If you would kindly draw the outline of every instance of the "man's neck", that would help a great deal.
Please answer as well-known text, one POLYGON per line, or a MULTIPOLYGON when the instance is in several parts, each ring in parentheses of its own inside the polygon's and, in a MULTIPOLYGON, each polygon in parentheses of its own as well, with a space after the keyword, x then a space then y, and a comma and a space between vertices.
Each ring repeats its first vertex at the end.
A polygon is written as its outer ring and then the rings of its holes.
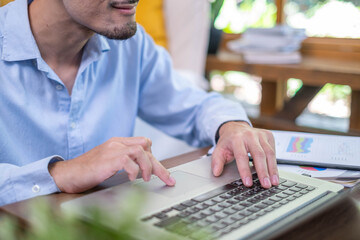
POLYGON ((81 60, 83 48, 89 39, 94 33, 73 21, 67 13, 61 1, 38 0, 31 3, 29 7, 29 16, 31 28, 42 57, 60 78, 64 82, 70 94, 71 92, 81 60))

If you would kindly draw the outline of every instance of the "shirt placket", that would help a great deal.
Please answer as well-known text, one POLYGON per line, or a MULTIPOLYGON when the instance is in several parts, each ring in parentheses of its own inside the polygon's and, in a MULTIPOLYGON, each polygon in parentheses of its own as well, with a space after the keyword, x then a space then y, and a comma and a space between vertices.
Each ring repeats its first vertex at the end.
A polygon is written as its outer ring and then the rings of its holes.
POLYGON ((68 147, 69 159, 75 158, 75 157, 79 156, 84 153, 84 146, 81 128, 80 117, 84 93, 83 83, 81 75, 76 79, 72 94, 67 127, 68 131, 68 147))

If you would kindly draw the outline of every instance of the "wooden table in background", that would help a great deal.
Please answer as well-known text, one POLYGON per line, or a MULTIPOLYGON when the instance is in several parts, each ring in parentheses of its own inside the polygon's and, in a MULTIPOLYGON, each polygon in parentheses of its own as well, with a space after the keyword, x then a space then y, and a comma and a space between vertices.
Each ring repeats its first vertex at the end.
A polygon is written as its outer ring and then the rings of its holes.
MULTIPOLYGON (((360 239, 360 211, 354 202, 355 200, 346 199, 309 220, 302 223, 296 227, 286 232, 276 239, 282 239, 286 240, 290 239, 295 240, 299 240, 308 239, 306 240, 319 239, 336 240, 340 239, 345 240, 350 239, 360 239)), ((9 214, 16 217, 25 224, 29 221, 28 208, 29 204, 33 201, 35 201, 39 198, 36 198, 12 204, 6 206, 0 207, 1 214, 9 214)), ((208 148, 204 148, 182 155, 162 161, 163 165, 168 168, 174 167, 181 164, 195 160, 207 153, 208 148)), ((61 193, 38 197, 50 200, 54 208, 58 208, 60 204, 66 201, 80 197, 89 193, 79 194, 70 194, 61 193)), ((118 174, 109 179, 98 187, 90 192, 116 185, 127 181, 127 174, 118 174)), ((358 191, 355 199, 360 202, 360 191, 358 191)))
MULTIPOLYGON (((295 120, 303 111, 312 99, 326 83, 348 85, 352 88, 351 106, 351 110, 349 135, 360 135, 360 59, 359 46, 353 43, 351 50, 357 51, 350 57, 343 58, 339 57, 333 53, 334 56, 328 57, 317 54, 309 55, 303 54, 302 62, 298 64, 284 64, 280 65, 264 64, 246 64, 240 55, 229 51, 226 47, 226 42, 236 38, 234 36, 226 38, 219 52, 217 55, 211 55, 207 56, 206 72, 209 73, 213 70, 228 71, 239 71, 258 76, 262 78, 262 100, 260 104, 260 117, 257 119, 252 119, 255 126, 259 127, 284 130, 305 131, 331 133, 331 131, 324 131, 311 128, 303 128, 296 125, 295 120), (287 101, 286 96, 286 86, 288 78, 294 78, 301 79, 304 85, 294 97, 287 101)), ((348 40, 347 44, 356 42, 353 40, 348 40)))

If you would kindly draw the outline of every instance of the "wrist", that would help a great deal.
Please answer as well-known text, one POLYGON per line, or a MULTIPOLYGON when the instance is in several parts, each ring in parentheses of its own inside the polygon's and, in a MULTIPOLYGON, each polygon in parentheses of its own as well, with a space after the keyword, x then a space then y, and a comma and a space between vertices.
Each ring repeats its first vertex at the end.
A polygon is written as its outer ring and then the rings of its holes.
POLYGON ((63 179, 64 175, 62 174, 65 162, 66 161, 55 161, 57 162, 50 163, 48 166, 48 170, 58 188, 59 188, 61 192, 66 192, 65 187, 64 189, 63 179))
POLYGON ((251 127, 251 126, 248 122, 240 120, 238 121, 229 121, 222 124, 219 128, 217 132, 217 136, 216 141, 216 143, 219 139, 224 133, 225 132, 232 129, 236 127, 251 127))

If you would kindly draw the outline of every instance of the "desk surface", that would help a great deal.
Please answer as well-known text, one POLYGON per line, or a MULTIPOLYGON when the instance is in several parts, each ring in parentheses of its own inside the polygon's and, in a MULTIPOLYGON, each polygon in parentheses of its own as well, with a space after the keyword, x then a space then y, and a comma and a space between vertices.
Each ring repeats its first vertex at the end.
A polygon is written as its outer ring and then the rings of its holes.
MULTIPOLYGON (((353 200, 347 199, 330 209, 299 225, 295 228, 285 233, 277 239, 337 239, 360 239, 360 209, 355 205, 353 200)), ((28 219, 27 208, 30 202, 38 200, 36 199, 26 200, 21 202, 8 205, 0 208, 3 214, 6 213, 16 217, 20 220, 26 223, 28 219)), ((162 161, 163 165, 168 168, 170 168, 194 160, 207 153, 208 148, 204 148, 193 152, 162 161)), ((59 193, 41 197, 50 200, 54 207, 59 207, 60 204, 68 200, 77 198, 86 194, 71 194, 59 193)), ((126 174, 118 174, 91 191, 95 191, 119 184, 127 180, 126 174)), ((360 201, 360 191, 355 194, 357 201, 360 201)))
POLYGON ((216 69, 227 71, 233 70, 245 72, 263 77, 267 81, 275 81, 280 78, 284 79, 295 78, 301 79, 305 85, 322 86, 326 83, 330 83, 348 85, 354 90, 360 90, 360 59, 357 61, 333 59, 310 56, 303 56, 302 61, 298 64, 248 64, 243 61, 241 54, 233 53, 229 51, 223 50, 216 55, 208 55, 206 69, 209 71, 216 69))
MULTIPOLYGON (((360 135, 360 58, 356 58, 352 60, 337 58, 338 59, 315 56, 310 56, 304 55, 301 62, 297 64, 248 64, 243 61, 241 54, 233 53, 226 49, 221 49, 217 55, 210 55, 207 57, 206 68, 207 74, 213 70, 228 71, 239 71, 262 77, 262 100, 260 104, 260 111, 261 115, 258 119, 254 119, 254 126, 264 128, 284 130, 307 131, 306 128, 300 128, 295 124, 295 120, 303 111, 313 98, 325 84, 330 83, 350 86, 352 90, 351 101, 351 105, 350 128, 347 134, 354 135, 360 135), (289 78, 294 78, 301 79, 304 85, 293 98, 287 100, 286 91, 286 83, 289 78), (286 124, 275 124, 278 120, 282 121, 286 120, 286 124), (265 121, 264 117, 271 117, 270 121, 265 121), (288 126, 288 129, 283 129, 282 126, 288 126)), ((331 133, 331 131, 322 131, 325 133, 331 133)), ((316 131, 315 128, 310 131, 316 131)))

